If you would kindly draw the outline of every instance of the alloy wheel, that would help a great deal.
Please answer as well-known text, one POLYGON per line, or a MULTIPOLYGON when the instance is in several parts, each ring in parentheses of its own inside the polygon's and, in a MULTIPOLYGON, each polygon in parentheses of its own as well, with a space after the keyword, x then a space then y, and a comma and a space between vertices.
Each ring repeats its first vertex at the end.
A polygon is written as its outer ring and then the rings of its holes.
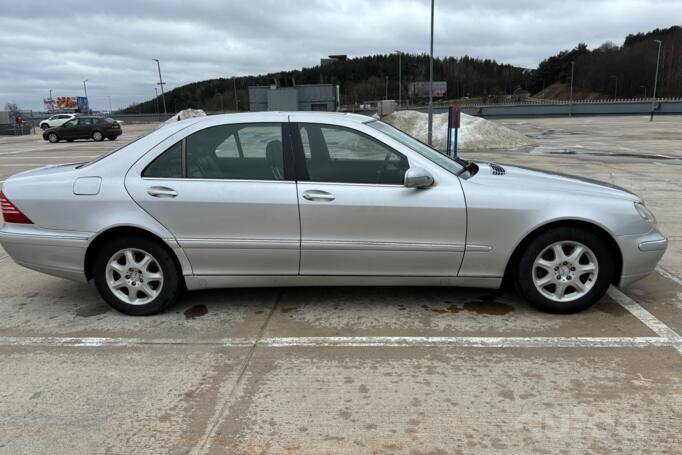
POLYGON ((599 271, 598 262, 595 254, 590 248, 581 243, 574 241, 558 241, 544 248, 533 263, 532 272, 533 283, 538 291, 545 297, 556 302, 568 302, 576 300, 586 295, 596 283, 599 271))
POLYGON ((143 305, 152 301, 160 294, 164 283, 163 271, 154 257, 148 253, 142 250, 129 248, 118 251, 107 261, 106 272, 106 281, 110 291, 120 300, 131 305, 143 305))

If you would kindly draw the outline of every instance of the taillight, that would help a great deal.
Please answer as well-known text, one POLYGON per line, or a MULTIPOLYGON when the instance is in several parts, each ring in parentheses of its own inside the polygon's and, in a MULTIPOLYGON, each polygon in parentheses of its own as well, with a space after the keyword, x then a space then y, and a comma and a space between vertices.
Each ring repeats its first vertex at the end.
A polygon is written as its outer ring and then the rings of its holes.
POLYGON ((102 126, 104 128, 108 128, 106 129, 112 128, 113 125, 110 123, 103 123, 102 126))
POLYGON ((0 191, 0 203, 3 217, 5 222, 9 223, 30 224, 34 223, 25 215, 0 191))

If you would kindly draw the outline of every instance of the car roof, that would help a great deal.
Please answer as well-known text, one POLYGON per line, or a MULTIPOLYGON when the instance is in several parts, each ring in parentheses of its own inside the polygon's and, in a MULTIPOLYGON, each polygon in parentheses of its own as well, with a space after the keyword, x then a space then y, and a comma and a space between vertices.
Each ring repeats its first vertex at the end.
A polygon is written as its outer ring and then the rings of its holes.
POLYGON ((291 121, 329 121, 332 123, 365 123, 375 120, 373 117, 352 113, 336 112, 314 111, 259 111, 255 112, 243 112, 202 116, 181 120, 177 122, 188 126, 193 124, 203 122, 218 123, 229 119, 229 123, 273 121, 278 117, 281 122, 283 117, 293 117, 291 121))

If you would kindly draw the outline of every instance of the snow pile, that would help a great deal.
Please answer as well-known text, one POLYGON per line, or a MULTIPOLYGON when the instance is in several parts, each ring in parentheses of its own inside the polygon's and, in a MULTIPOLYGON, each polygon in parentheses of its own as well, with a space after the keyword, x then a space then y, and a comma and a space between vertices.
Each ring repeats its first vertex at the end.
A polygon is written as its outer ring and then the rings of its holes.
MULTIPOLYGON (((458 134, 458 144, 459 150, 509 149, 534 145, 534 141, 526 136, 494 122, 482 118, 461 113, 461 127, 458 134)), ((383 118, 382 120, 427 144, 428 132, 428 114, 415 111, 405 110, 407 111, 397 111, 383 118)), ((437 150, 445 151, 447 140, 447 125, 448 113, 433 114, 433 145, 437 150)))
POLYGON ((161 126, 163 126, 183 120, 191 118, 198 117, 207 116, 203 109, 193 109, 189 108, 181 111, 175 114, 168 120, 164 122, 161 126))

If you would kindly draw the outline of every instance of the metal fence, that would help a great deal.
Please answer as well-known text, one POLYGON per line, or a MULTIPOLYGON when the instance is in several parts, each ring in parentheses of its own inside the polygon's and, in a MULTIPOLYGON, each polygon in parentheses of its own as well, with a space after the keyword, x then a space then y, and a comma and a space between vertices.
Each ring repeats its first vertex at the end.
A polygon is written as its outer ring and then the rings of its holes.
MULTIPOLYGON (((461 105, 461 111, 467 114, 483 117, 538 117, 567 116, 571 115, 578 116, 627 115, 650 115, 652 104, 650 99, 620 100, 584 100, 571 102, 567 101, 539 102, 526 102, 499 104, 483 104, 461 105)), ((656 115, 667 114, 682 114, 682 98, 656 99, 656 115)), ((428 106, 401 106, 401 110, 407 109, 428 112, 428 106)), ((437 113, 446 113, 449 105, 436 105, 433 110, 437 113)), ((371 114, 376 111, 358 111, 371 114)))

